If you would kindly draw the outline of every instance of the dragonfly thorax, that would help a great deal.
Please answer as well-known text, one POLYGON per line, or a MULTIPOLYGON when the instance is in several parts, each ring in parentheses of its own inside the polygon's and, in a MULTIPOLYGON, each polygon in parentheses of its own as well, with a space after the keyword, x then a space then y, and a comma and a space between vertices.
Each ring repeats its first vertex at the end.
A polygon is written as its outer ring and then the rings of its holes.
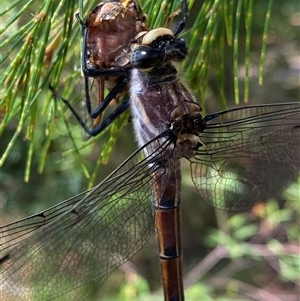
POLYGON ((200 113, 201 109, 197 103, 189 101, 184 101, 174 108, 170 116, 170 128, 176 138, 176 155, 178 159, 184 157, 188 159, 194 156, 199 146, 203 145, 202 144, 199 137, 199 133, 203 131, 204 126, 202 117, 200 113))

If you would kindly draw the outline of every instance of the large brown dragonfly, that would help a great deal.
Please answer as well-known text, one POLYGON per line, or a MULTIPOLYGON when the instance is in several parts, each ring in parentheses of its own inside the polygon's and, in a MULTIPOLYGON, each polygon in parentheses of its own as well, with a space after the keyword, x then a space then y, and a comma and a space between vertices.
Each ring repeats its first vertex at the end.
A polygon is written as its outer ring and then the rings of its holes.
POLYGON ((241 107, 202 116, 199 105, 181 81, 174 63, 183 61, 188 53, 186 42, 178 36, 183 31, 187 15, 187 2, 183 0, 183 17, 173 33, 169 28, 158 28, 138 34, 131 45, 130 66, 122 76, 126 77, 130 91, 130 109, 136 137, 140 147, 118 168, 96 187, 64 201, 46 210, 19 221, 1 227, 1 262, 0 286, 2 300, 83 300, 95 284, 105 280, 111 272, 129 259, 143 247, 155 229, 157 234, 165 301, 184 301, 184 293, 182 281, 182 261, 180 223, 180 189, 181 183, 180 160, 189 161, 192 180, 200 198, 216 208, 230 210, 243 210, 279 194, 300 175, 300 103, 290 103, 241 107), (88 290, 79 290, 85 284, 88 290))

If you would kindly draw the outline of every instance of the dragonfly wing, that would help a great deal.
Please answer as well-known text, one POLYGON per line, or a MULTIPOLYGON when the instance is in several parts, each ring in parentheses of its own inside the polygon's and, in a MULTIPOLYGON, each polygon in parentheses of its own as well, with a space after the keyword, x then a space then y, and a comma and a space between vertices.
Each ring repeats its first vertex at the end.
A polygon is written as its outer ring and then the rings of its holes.
POLYGON ((1 247, 1 252, 3 256, 0 266, 0 291, 3 301, 14 300, 83 300, 88 291, 93 289, 93 285, 99 285, 111 272, 138 252, 149 238, 154 228, 154 216, 152 204, 152 181, 157 173, 161 174, 165 160, 159 160, 169 155, 168 146, 171 142, 157 138, 146 147, 157 151, 145 159, 143 148, 138 151, 104 181, 94 188, 77 196, 59 204, 41 213, 0 228, 1 232, 1 238, 5 238, 4 243, 1 247), (85 290, 76 289, 88 283, 85 290))
POLYGON ((58 217, 70 211, 78 202, 84 198, 88 191, 86 191, 77 195, 58 204, 38 213, 25 218, 5 225, 0 227, 1 238, 0 245, 0 262, 2 257, 6 255, 7 249, 11 248, 22 240, 25 240, 32 232, 36 231, 40 228, 45 226, 50 223, 58 217))
POLYGON ((246 209, 273 196, 277 195, 296 179, 299 174, 300 168, 300 103, 289 104, 254 106, 230 110, 206 116, 206 125, 204 131, 199 134, 203 144, 192 159, 191 167, 192 179, 199 193, 205 200, 216 208, 222 209, 241 210, 246 209))

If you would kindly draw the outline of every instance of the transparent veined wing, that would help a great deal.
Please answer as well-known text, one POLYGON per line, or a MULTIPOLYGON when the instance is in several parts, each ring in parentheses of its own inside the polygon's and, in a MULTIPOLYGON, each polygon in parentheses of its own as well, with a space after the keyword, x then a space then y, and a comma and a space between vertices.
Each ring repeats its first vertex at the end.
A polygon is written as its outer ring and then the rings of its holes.
POLYGON ((199 134, 203 145, 199 148, 197 153, 191 160, 191 171, 193 181, 199 193, 205 201, 217 208, 222 209, 240 210, 249 208, 254 205, 277 195, 281 192, 299 176, 300 168, 300 103, 283 104, 252 106, 225 111, 205 116, 205 130, 199 134))
POLYGON ((0 227, 2 259, 0 265, 1 300, 82 300, 92 289, 92 285, 98 285, 114 270, 140 250, 149 238, 154 229, 154 212, 152 204, 152 195, 161 192, 155 192, 152 183, 153 178, 164 173, 168 174, 168 170, 165 165, 174 149, 172 140, 167 137, 158 137, 133 154, 130 158, 100 184, 94 188, 78 195, 40 213, 10 224, 0 227), (155 150, 152 154, 144 158, 144 147, 155 150), (85 290, 76 289, 85 285, 85 290))

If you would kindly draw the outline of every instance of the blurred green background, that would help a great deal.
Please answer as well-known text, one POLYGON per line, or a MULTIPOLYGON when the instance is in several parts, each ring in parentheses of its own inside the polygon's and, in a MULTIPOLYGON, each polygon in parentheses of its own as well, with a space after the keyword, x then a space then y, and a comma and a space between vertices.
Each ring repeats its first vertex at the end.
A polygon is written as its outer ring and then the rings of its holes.
MULTIPOLYGON (((2 80, 1 95, 5 95, 5 91, 12 83, 13 105, 7 103, 4 96, 0 104, 1 135, 0 152, 2 165, 0 171, 0 191, 1 225, 37 212, 86 189, 91 181, 97 183, 106 176, 137 148, 130 122, 121 130, 116 126, 107 130, 101 137, 84 141, 81 128, 62 104, 54 101, 48 89, 48 83, 54 83, 60 94, 74 102, 78 110, 82 110, 83 82, 80 72, 80 27, 73 17, 78 2, 72 1, 60 1, 61 8, 52 27, 48 29, 45 24, 39 29, 41 37, 48 36, 44 45, 49 51, 39 52, 34 43, 28 61, 24 61, 28 52, 20 59, 18 69, 25 68, 23 77, 15 71, 15 83, 6 73, 30 37, 19 38, 30 20, 43 19, 41 1, 16 1, 13 8, 6 11, 12 4, 2 0, 1 9, 1 47, 2 59, 1 68, 2 80), (60 40, 59 48, 54 42, 62 33, 64 12, 70 12, 71 26, 65 40, 71 42, 63 48, 64 39, 60 40), (26 69, 28 62, 41 62, 40 79, 31 78, 32 69, 26 69), (23 117, 20 107, 28 109, 29 115, 16 136, 16 131, 23 117), (24 83, 30 79, 39 81, 36 90, 30 91, 24 83), (98 170, 93 170, 99 158, 103 159, 98 170), (59 52, 64 60, 57 58, 59 52), (31 93, 36 97, 26 98, 31 93), (9 151, 11 140, 14 144, 9 151)), ((191 183, 188 166, 183 166, 182 208, 183 212, 182 237, 184 260, 184 276, 186 287, 186 300, 299 300, 299 202, 300 198, 299 181, 288 189, 284 194, 266 204, 240 214, 217 211, 201 201, 191 183)), ((240 105, 246 97, 249 104, 299 101, 300 43, 300 6, 297 0, 283 2, 273 0, 264 62, 263 85, 259 85, 259 74, 263 36, 269 1, 245 1, 240 20, 245 20, 246 7, 253 4, 251 38, 249 45, 249 53, 245 53, 247 32, 243 21, 237 31, 236 11, 240 1, 193 1, 186 32, 182 35, 192 44, 189 58, 183 68, 183 76, 206 112, 213 112, 223 108, 225 98, 229 107, 233 107, 237 99, 234 86, 234 76, 238 74, 240 105), (233 45, 224 44, 224 28, 217 3, 224 3, 233 8, 231 22, 233 35, 238 35, 238 52, 234 52, 233 45), (205 50, 212 54, 210 58, 198 57, 205 42, 206 32, 217 41, 205 50), (211 19, 203 12, 210 12, 215 7, 216 19, 211 19), (249 78, 245 80, 245 65, 249 59, 249 78), (219 47, 223 50, 221 55, 214 56, 214 51, 219 47), (249 83, 249 97, 243 90, 249 83), (216 26, 209 29, 209 22, 213 22, 216 26), (221 56, 223 63, 217 63, 221 56)), ((95 290, 94 300, 162 300, 162 296, 156 239, 154 234, 144 248, 132 259, 109 277, 107 281, 95 290)), ((164 6, 167 1, 140 1, 144 12, 149 16, 151 27, 162 26, 168 13, 158 14, 159 8, 164 6)), ((177 1, 168 1, 170 12, 179 6, 177 1)), ((89 8, 96 6, 97 1, 89 1, 89 8)), ((127 123, 129 117, 124 117, 119 126, 127 123)), ((84 6, 83 15, 87 15, 89 9, 84 6)))

